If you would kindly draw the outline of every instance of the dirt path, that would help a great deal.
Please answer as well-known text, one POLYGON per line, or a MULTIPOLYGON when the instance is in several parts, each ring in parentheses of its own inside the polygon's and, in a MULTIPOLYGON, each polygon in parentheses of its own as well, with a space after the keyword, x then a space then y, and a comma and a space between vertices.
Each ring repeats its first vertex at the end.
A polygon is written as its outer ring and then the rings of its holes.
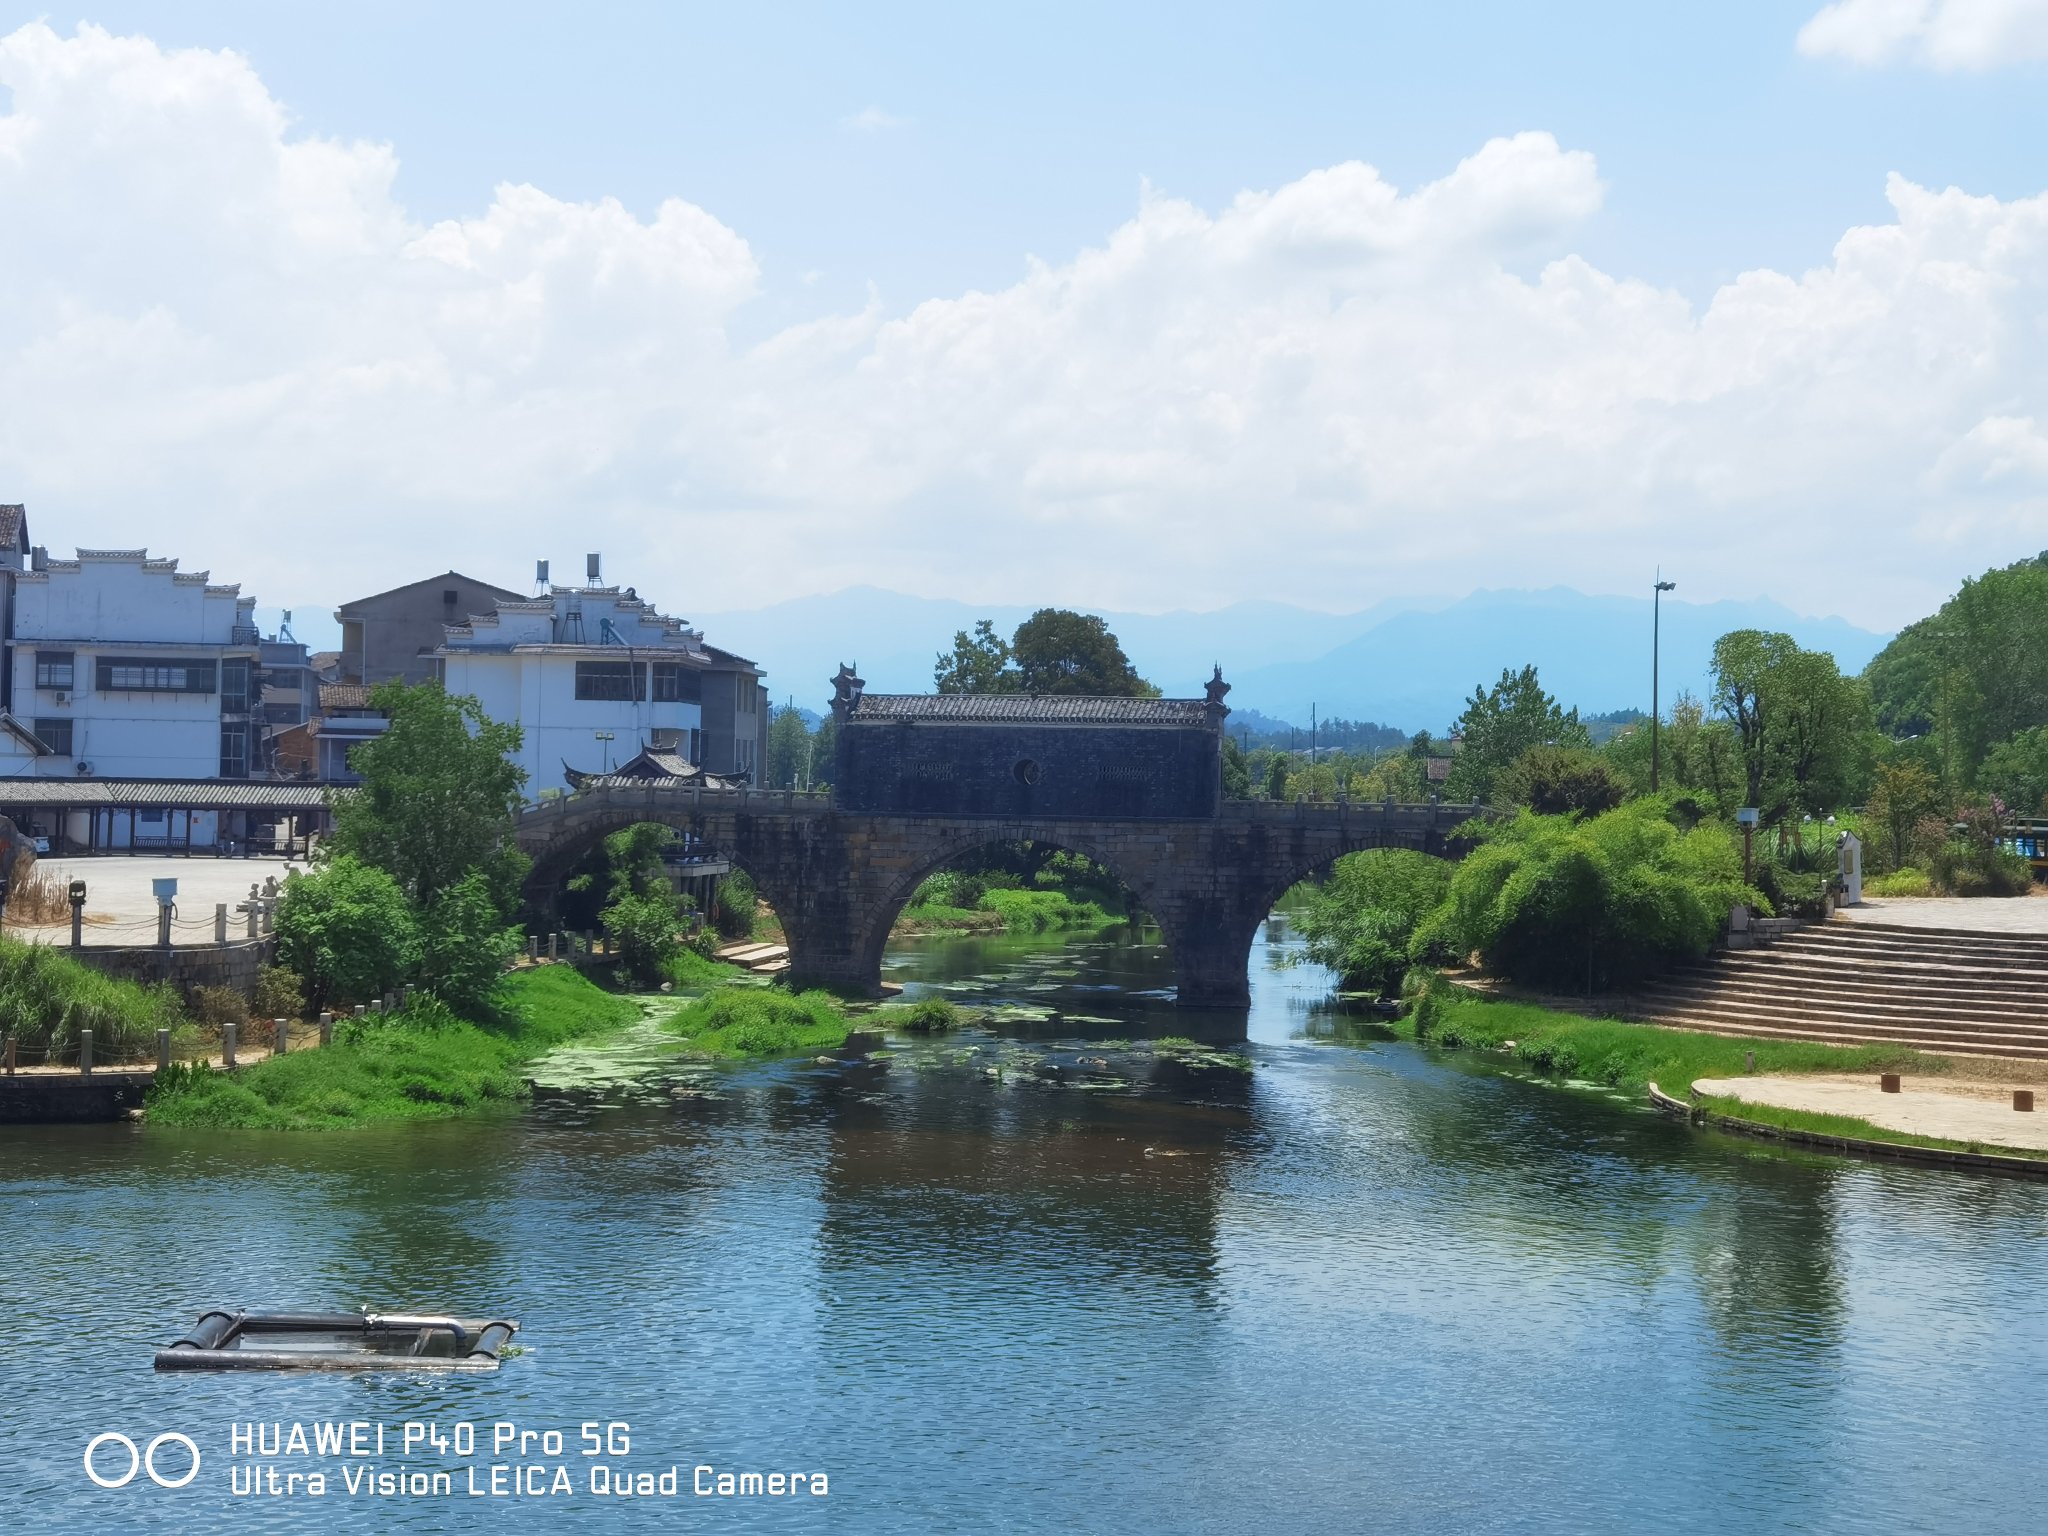
POLYGON ((2029 1084, 1966 1079, 1905 1078, 1898 1094, 1882 1093, 1876 1075, 1825 1075, 1817 1074, 1698 1080, 1693 1086, 1700 1094, 1758 1104, 1855 1117, 1895 1131, 1959 1141, 2048 1150, 2048 1073, 2032 1084, 2040 1110, 2029 1113, 2012 1109, 2012 1088, 2029 1084))

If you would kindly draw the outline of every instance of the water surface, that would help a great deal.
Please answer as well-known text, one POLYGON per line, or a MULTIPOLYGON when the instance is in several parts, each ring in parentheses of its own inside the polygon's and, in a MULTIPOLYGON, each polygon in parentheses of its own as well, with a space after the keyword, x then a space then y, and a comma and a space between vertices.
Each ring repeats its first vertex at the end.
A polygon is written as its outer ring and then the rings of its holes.
POLYGON ((649 1035, 550 1062, 534 1107, 506 1118, 323 1134, 210 1134, 129 1127, 0 1129, 7 1236, 0 1526, 211 1531, 725 1528, 734 1530, 1199 1532, 2036 1529, 2048 1343, 2048 1188, 1790 1154, 1673 1125, 1614 1095, 1567 1092, 1354 1034, 1319 969, 1292 965, 1284 932, 1260 941, 1250 1017, 1177 1013, 1163 954, 1125 928, 1098 938, 916 940, 891 952, 891 976, 995 1011, 989 1029, 854 1064, 683 1065, 649 1035), (474 1379, 155 1376, 148 1353, 213 1303, 455 1309, 520 1318, 528 1353, 474 1379), (254 1421, 474 1422, 486 1438, 474 1463, 565 1465, 575 1496, 467 1498, 464 1457, 414 1458, 453 1471, 452 1497, 232 1497, 229 1425, 254 1421), (188 1432, 208 1459, 191 1488, 94 1489, 79 1460, 92 1434, 188 1432), (576 1433, 584 1421, 630 1423, 629 1469, 682 1468, 678 1498, 593 1497, 576 1433), (830 1496, 719 1500, 688 1492, 694 1468, 827 1471, 830 1496), (566 1431, 563 1456, 489 1454, 492 1422, 566 1431), (1151 1042, 1170 1034, 1244 1051, 1253 1070, 1151 1042))

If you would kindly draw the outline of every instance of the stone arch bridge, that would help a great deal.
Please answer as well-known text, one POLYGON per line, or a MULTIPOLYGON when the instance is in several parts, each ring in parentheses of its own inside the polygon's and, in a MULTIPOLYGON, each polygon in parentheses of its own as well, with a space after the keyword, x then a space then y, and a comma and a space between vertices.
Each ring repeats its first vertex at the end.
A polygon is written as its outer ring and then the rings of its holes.
POLYGON ((958 857, 990 843, 1025 839, 1047 842, 1089 857, 1116 873, 1159 926, 1173 956, 1181 1004, 1235 1006, 1248 1002, 1248 955, 1259 924, 1285 889, 1346 853, 1393 846, 1456 859, 1468 848, 1451 831, 1481 809, 1440 804, 1220 802, 1209 814, 1180 817, 862 813, 838 807, 831 795, 661 783, 612 783, 545 802, 519 818, 517 841, 534 862, 527 893, 535 906, 547 910, 568 871, 606 834, 637 822, 660 822, 684 831, 745 869, 784 923, 794 983, 879 992, 882 951, 894 921, 922 879, 958 857))

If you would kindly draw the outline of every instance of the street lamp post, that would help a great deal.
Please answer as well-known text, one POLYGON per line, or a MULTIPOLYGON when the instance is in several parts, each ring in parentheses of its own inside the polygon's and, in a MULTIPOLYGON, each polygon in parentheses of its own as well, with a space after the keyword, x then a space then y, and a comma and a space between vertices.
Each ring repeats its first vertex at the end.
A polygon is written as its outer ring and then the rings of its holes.
POLYGON ((609 774, 611 767, 611 744, 615 737, 615 733, 607 730, 600 730, 593 733, 594 739, 605 744, 604 755, 605 772, 609 774))
POLYGON ((1659 687, 1660 637, 1661 620, 1660 607, 1662 593, 1675 589, 1675 583, 1661 579, 1661 571, 1653 585, 1653 684, 1651 730, 1652 741, 1651 790, 1653 794, 1659 789, 1660 767, 1659 719, 1660 715, 1659 687))

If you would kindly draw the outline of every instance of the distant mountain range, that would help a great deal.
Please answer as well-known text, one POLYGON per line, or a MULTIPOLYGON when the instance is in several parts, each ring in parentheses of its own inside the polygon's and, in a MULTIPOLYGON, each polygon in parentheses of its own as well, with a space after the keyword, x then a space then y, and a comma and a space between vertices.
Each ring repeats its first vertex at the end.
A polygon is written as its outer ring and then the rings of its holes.
MULTIPOLYGON (((1272 602, 1245 602, 1207 613, 1103 614, 1140 672, 1173 696, 1196 696, 1216 663, 1233 686, 1229 704, 1306 727, 1311 714, 1442 732, 1477 685, 1494 683, 1503 669, 1534 663, 1550 693, 1587 714, 1649 706, 1652 604, 1645 598, 1597 596, 1553 588, 1478 592, 1454 601, 1387 602, 1352 614, 1328 614, 1272 602)), ((858 587, 751 610, 688 613, 709 641, 763 664, 774 701, 821 708, 838 662, 854 663, 875 692, 929 692, 934 658, 978 619, 989 618, 1006 638, 1031 608, 984 606, 858 587)), ((1770 599, 1662 604, 1662 696, 1667 707, 1682 689, 1706 695, 1712 642, 1730 630, 1748 627, 1787 631, 1803 646, 1831 651, 1846 672, 1859 672, 1890 638, 1833 617, 1804 617, 1770 599)))

